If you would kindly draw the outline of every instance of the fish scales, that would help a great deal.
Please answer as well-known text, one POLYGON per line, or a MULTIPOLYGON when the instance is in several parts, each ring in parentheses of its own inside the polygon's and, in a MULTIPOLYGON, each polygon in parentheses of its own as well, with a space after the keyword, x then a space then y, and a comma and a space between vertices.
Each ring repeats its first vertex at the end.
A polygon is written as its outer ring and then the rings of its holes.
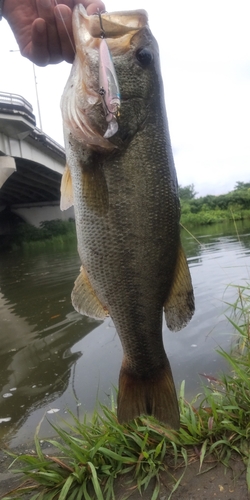
MULTIPOLYGON (((181 247, 179 222, 180 212, 177 182, 166 115, 157 44, 146 23, 132 33, 126 43, 126 50, 118 48, 122 40, 109 41, 113 51, 113 61, 121 92, 121 107, 117 134, 107 140, 101 136, 105 129, 104 113, 99 99, 94 103, 89 123, 95 123, 94 140, 100 135, 100 145, 91 145, 85 140, 79 140, 79 132, 68 126, 69 120, 65 118, 66 153, 73 193, 79 255, 82 263, 82 270, 72 293, 72 301, 78 312, 102 319, 109 314, 113 320, 121 341, 124 355, 119 380, 118 405, 118 420, 125 422, 143 413, 152 414, 171 427, 179 428, 179 409, 171 369, 164 349, 162 335, 162 321, 164 308, 169 328, 174 330, 183 327, 191 317, 194 309, 192 286, 187 264, 181 247), (138 62, 136 54, 146 48, 145 57, 151 60, 145 65, 138 62)), ((92 87, 97 89, 98 60, 95 53, 91 58, 92 87)), ((68 84, 62 100, 63 114, 70 97, 68 84)), ((74 16, 82 17, 82 22, 86 24, 82 7, 76 7, 74 16)), ((98 40, 92 40, 90 54, 95 44, 98 51, 98 40)), ((81 35, 74 31, 75 38, 81 35)), ((86 44, 86 35, 82 36, 86 44)), ((73 88, 77 89, 73 79, 73 88)), ((76 46, 84 47, 79 42, 76 46)))
MULTIPOLYGON (((105 217, 99 217, 88 205, 82 204, 79 216, 80 228, 77 222, 80 257, 94 289, 99 291, 98 295, 101 301, 108 308, 110 315, 116 319, 116 326, 125 350, 127 337, 133 332, 133 348, 138 338, 138 363, 142 362, 145 370, 145 364, 140 352, 140 347, 142 339, 141 330, 143 328, 145 336, 149 336, 151 346, 151 333, 160 338, 162 310, 171 279, 177 253, 179 228, 172 223, 171 211, 179 211, 178 204, 170 203, 170 218, 164 201, 168 195, 168 177, 165 173, 164 144, 162 148, 161 161, 156 161, 155 168, 147 161, 149 144, 145 149, 143 136, 148 130, 144 130, 140 135, 140 139, 130 143, 130 147, 121 154, 116 154, 117 158, 106 159, 103 165, 109 198, 109 209, 105 217), (169 246, 164 243, 168 237, 169 246), (81 229, 83 222, 86 230, 81 229), (143 175, 144 181, 139 181, 143 175)), ((150 371, 150 364, 159 363, 158 356, 153 357, 151 352, 148 357, 147 371, 150 371)), ((83 200, 83 195, 79 192, 79 197, 83 200)))

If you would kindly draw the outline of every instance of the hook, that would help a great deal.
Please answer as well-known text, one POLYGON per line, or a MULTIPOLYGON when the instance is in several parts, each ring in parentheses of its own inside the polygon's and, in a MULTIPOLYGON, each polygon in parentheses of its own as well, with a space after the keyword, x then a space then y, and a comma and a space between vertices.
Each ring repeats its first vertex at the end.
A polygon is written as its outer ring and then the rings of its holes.
POLYGON ((101 12, 99 8, 97 11, 98 13, 100 25, 100 29, 101 33, 100 36, 103 40, 104 39, 106 35, 105 34, 105 30, 104 30, 102 21, 101 12))

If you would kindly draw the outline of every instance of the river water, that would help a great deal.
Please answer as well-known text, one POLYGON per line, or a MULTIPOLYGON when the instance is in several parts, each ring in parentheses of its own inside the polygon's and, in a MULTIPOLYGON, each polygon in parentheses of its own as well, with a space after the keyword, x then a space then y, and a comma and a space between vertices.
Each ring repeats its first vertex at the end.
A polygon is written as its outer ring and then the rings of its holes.
MULTIPOLYGON (((0 381, 0 440, 14 447, 24 443, 32 443, 37 425, 45 415, 40 432, 41 437, 47 437, 53 434, 49 421, 63 425, 61 418, 69 422, 72 418, 69 410, 78 417, 89 416, 98 405, 97 401, 108 405, 117 385, 122 353, 120 342, 111 320, 97 321, 81 316, 72 308, 70 296, 74 281, 79 273, 80 264, 75 245, 25 252, 17 251, 0 255, 0 381)), ((203 227, 193 231, 196 240, 186 232, 182 232, 183 245, 187 254, 195 292, 196 312, 190 324, 179 333, 170 333, 164 325, 164 343, 171 365, 178 392, 182 380, 186 381, 186 396, 189 400, 199 392, 204 381, 201 373, 214 376, 228 369, 223 359, 217 352, 218 346, 229 350, 235 334, 225 316, 228 312, 226 302, 235 302, 238 292, 231 284, 242 285, 249 281, 250 245, 250 221, 237 222, 237 233, 233 224, 223 224, 203 227)))

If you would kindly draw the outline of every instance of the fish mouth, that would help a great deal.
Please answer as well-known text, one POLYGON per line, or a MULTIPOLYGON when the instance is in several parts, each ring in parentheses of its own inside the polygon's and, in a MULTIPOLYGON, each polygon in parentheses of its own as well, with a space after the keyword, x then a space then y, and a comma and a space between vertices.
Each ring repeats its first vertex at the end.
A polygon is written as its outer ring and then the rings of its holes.
MULTIPOLYGON (((70 132, 76 140, 87 147, 94 148, 100 148, 104 151, 111 151, 117 147, 104 133, 106 124, 105 116, 102 110, 102 103, 100 93, 100 85, 98 88, 98 75, 97 70, 99 58, 99 50, 102 34, 99 14, 88 16, 82 4, 78 4, 74 7, 72 24, 76 48, 76 55, 71 74, 62 97, 61 106, 65 130, 70 132)), ((101 15, 103 30, 111 52, 113 56, 125 54, 131 47, 130 42, 135 33, 147 26, 148 18, 146 11, 142 10, 124 12, 105 13, 101 15)), ((126 109, 128 101, 138 101, 141 97, 137 95, 130 95, 126 93, 121 95, 121 101, 126 109)))
MULTIPOLYGON (((105 12, 101 14, 102 28, 100 21, 100 16, 96 14, 88 16, 86 10, 82 4, 77 4, 74 9, 73 14, 73 27, 82 22, 81 19, 82 18, 90 36, 94 38, 101 38, 104 32, 106 38, 119 38, 131 32, 134 32, 146 26, 148 22, 148 16, 146 11, 142 9, 127 11, 120 11, 109 13, 105 12)), ((74 38, 78 34, 74 32, 74 38)))

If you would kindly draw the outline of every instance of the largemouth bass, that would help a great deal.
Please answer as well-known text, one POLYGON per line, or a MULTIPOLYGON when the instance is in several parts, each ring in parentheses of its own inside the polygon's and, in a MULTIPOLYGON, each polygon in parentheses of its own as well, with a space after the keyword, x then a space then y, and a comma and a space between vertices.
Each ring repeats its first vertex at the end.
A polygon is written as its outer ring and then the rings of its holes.
POLYGON ((177 181, 168 129, 159 59, 158 45, 149 28, 146 11, 121 12, 102 15, 102 24, 107 44, 111 53, 120 91, 120 110, 117 119, 118 129, 114 136, 104 138, 107 127, 106 116, 101 96, 99 78, 101 33, 99 16, 87 16, 82 5, 76 5, 73 14, 73 28, 76 47, 76 55, 70 76, 64 91, 61 103, 65 137, 67 164, 62 181, 61 209, 65 209, 74 204, 78 246, 82 267, 72 293, 72 301, 76 311, 94 318, 103 319, 108 315, 112 318, 120 338, 124 354, 119 379, 118 404, 117 413, 119 422, 127 422, 141 414, 153 415, 160 421, 175 429, 179 428, 179 409, 170 365, 163 346, 162 331, 163 309, 169 330, 177 331, 185 326, 192 316, 194 309, 193 291, 187 262, 181 245, 179 224, 180 212, 177 181))

